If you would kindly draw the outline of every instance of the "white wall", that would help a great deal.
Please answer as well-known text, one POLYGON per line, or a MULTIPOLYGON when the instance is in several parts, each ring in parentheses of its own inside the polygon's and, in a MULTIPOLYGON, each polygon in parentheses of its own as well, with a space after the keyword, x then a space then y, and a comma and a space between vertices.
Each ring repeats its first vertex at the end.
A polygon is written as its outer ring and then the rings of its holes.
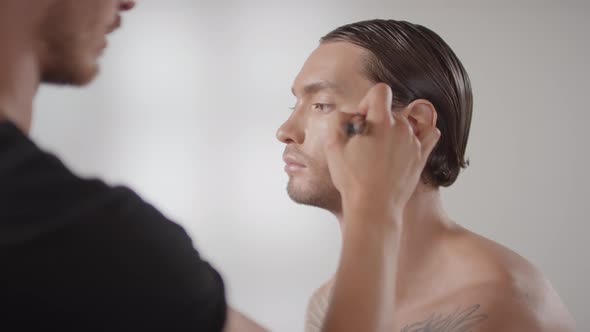
POLYGON ((472 79, 476 103, 468 152, 472 165, 452 188, 443 192, 450 215, 467 227, 508 246, 538 265, 549 276, 576 318, 581 331, 590 326, 586 308, 590 277, 587 239, 589 235, 590 190, 587 130, 590 116, 586 101, 590 90, 590 46, 588 40, 590 5, 582 1, 451 1, 395 1, 391 0, 349 1, 241 1, 139 0, 139 8, 125 17, 124 28, 112 37, 100 78, 85 90, 43 87, 37 100, 33 137, 44 146, 57 153, 79 173, 130 185, 189 231, 200 251, 218 267, 227 281, 230 303, 276 331, 301 331, 305 306, 311 291, 331 275, 336 267, 340 244, 339 230, 334 219, 325 212, 291 203, 285 192, 286 177, 282 170, 282 145, 274 139, 275 130, 288 115, 291 104, 290 83, 320 36, 340 25, 370 18, 396 18, 422 24, 438 32, 460 56, 472 79))

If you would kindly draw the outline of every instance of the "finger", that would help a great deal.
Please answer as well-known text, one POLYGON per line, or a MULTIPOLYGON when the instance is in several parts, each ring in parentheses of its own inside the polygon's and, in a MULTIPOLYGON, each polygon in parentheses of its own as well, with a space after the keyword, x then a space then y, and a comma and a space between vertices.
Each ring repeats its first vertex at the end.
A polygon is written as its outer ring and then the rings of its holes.
POLYGON ((342 150, 348 139, 348 136, 346 130, 347 126, 351 119, 354 115, 347 113, 337 111, 329 113, 325 121, 325 145, 324 143, 325 152, 327 155, 335 151, 342 150))
POLYGON ((432 127, 428 130, 425 130, 420 136, 419 140, 421 145, 421 153, 424 164, 425 164, 431 153, 438 142, 441 136, 440 130, 436 127, 432 127))
POLYGON ((393 113, 392 111, 392 116, 394 123, 394 129, 392 130, 397 130, 401 131, 405 133, 407 137, 413 138, 415 136, 414 134, 414 130, 411 124, 406 116, 402 114, 398 113, 393 113))
POLYGON ((384 128, 391 125, 393 121, 391 109, 392 99, 392 89, 386 84, 382 83, 378 83, 370 89, 359 105, 359 112, 366 115, 366 119, 374 126, 377 128, 384 128))

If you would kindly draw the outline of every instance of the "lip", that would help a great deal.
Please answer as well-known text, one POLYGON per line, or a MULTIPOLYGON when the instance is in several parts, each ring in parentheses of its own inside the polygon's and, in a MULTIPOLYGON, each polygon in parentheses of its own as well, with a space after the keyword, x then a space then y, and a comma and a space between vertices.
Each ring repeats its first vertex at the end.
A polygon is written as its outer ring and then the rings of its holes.
POLYGON ((117 15, 117 16, 112 24, 108 27, 107 34, 109 34, 113 32, 118 29, 121 25, 122 23, 122 19, 120 15, 117 15))
POLYGON ((126 0, 128 1, 123 1, 122 6, 122 10, 128 11, 134 8, 136 4, 136 1, 134 0, 126 0))
POLYGON ((292 156, 285 155, 287 156, 283 156, 283 159, 286 165, 285 166, 285 172, 290 173, 292 173, 300 171, 305 168, 307 167, 292 156))

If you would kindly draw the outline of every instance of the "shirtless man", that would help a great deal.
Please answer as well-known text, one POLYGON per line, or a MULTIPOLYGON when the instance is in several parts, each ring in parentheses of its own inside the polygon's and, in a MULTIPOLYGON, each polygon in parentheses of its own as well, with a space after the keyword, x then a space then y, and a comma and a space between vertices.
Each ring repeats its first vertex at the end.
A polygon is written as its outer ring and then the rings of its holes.
POLYGON ((457 224, 445 213, 438 188, 452 185, 465 165, 465 150, 471 121, 472 95, 468 76, 460 61, 446 43, 435 33, 419 25, 391 20, 373 20, 340 27, 322 38, 319 46, 308 58, 294 82, 292 91, 297 100, 291 115, 277 132, 278 139, 286 145, 284 157, 289 178, 287 193, 297 203, 320 207, 333 213, 340 223, 343 239, 340 263, 336 276, 313 294, 307 310, 306 331, 335 331, 476 332, 575 331, 573 319, 547 279, 527 260, 499 244, 471 232, 457 224), (413 183, 412 163, 406 162, 418 151, 410 146, 428 145, 434 129, 440 137, 430 155, 424 150, 427 160, 413 183), (367 130, 365 134, 346 136, 342 128, 354 113, 366 116, 367 130), (347 317, 336 317, 337 311, 350 313, 347 317))

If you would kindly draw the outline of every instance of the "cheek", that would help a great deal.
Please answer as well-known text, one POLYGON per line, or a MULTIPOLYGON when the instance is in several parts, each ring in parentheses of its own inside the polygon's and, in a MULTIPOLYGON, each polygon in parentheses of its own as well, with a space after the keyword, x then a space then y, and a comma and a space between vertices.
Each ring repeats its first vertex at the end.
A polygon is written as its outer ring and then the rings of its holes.
POLYGON ((327 136, 328 124, 325 117, 319 116, 311 117, 308 121, 305 139, 307 147, 308 155, 312 156, 315 162, 318 167, 327 169, 327 165, 324 152, 324 147, 326 140, 327 136))

